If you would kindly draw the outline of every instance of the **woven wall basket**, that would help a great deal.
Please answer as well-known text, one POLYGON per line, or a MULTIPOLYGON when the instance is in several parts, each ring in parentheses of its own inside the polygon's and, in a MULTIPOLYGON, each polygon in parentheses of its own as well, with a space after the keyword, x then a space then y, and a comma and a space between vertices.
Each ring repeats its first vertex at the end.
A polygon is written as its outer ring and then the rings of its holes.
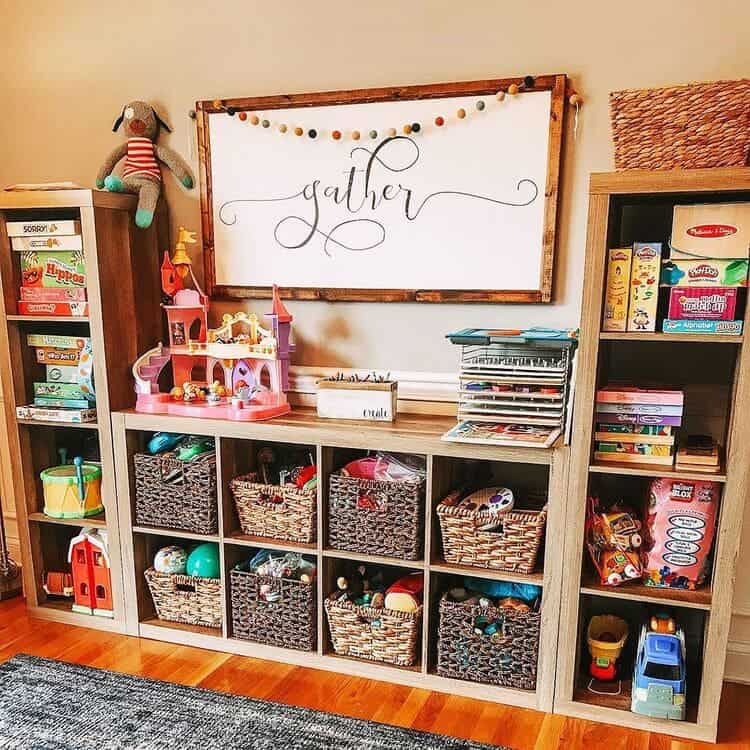
POLYGON ((750 78, 741 80, 691 84, 666 88, 616 91, 610 94, 610 109, 615 149, 615 165, 618 170, 635 169, 662 170, 746 166, 750 157, 750 78))

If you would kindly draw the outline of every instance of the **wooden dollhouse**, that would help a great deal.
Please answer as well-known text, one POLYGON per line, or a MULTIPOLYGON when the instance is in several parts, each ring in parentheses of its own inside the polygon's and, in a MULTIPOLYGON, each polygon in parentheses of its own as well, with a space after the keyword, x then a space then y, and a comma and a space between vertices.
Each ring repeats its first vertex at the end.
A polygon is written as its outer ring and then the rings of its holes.
MULTIPOLYGON (((242 312, 224 315, 220 326, 212 329, 207 325, 208 299, 199 286, 188 263, 176 263, 165 253, 162 268, 162 287, 168 301, 162 305, 167 317, 169 346, 158 345, 138 358, 132 368, 137 396, 136 411, 248 421, 267 419, 291 411, 287 400, 289 357, 294 348, 290 343, 292 317, 281 300, 277 287, 273 287, 272 310, 267 315, 269 327, 261 326, 256 315, 242 312), (160 392, 159 379, 168 363, 171 367, 174 387, 168 393, 160 392), (189 271, 194 288, 185 288, 183 281, 189 271)), ((181 229, 178 244, 184 244, 182 235, 193 235, 181 229)), ((176 250, 175 259, 182 260, 176 250)))

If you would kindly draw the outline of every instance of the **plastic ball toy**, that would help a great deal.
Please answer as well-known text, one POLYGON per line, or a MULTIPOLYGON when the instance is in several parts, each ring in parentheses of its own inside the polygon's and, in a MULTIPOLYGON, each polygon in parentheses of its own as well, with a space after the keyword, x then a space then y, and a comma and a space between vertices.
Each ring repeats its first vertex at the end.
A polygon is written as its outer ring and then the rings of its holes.
POLYGON ((175 545, 171 545, 159 549, 154 558, 154 568, 158 573, 177 574, 185 574, 188 559, 188 555, 185 549, 175 545))
POLYGON ((187 574, 191 576, 216 579, 220 577, 220 567, 219 548, 216 543, 204 543, 199 545, 192 551, 188 557, 186 566, 187 574))

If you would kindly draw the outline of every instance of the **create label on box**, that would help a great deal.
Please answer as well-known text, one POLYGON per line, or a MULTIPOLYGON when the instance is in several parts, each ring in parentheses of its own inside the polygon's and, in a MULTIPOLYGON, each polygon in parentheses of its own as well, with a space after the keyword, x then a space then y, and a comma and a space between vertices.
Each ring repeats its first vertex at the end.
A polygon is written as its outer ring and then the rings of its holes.
POLYGON ((669 309, 669 319, 678 320, 733 320, 735 314, 737 293, 737 289, 732 287, 708 287, 672 287, 670 292, 669 309))

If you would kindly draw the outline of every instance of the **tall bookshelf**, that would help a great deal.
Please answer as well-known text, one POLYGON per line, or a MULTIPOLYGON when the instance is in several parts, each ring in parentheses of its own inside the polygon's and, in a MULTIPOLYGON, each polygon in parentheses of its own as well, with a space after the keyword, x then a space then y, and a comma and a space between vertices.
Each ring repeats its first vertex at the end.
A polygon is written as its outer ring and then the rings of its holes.
POLYGON ((746 406, 750 397, 750 305, 744 302, 744 333, 738 336, 668 335, 661 333, 604 333, 602 325, 607 249, 668 238, 673 206, 678 203, 705 203, 750 200, 750 168, 653 172, 638 171, 591 175, 588 226, 575 416, 567 503, 565 555, 555 703, 555 711, 577 717, 705 741, 715 741, 742 520, 750 477, 747 447, 750 436, 750 414, 746 406), (714 480, 720 484, 721 492, 711 574, 705 586, 695 591, 653 588, 631 582, 615 588, 598 584, 583 548, 586 497, 607 491, 624 499, 644 496, 653 477, 714 480), (593 430, 596 389, 615 378, 685 387, 685 422, 680 431, 710 433, 726 450, 720 474, 698 474, 635 464, 597 464, 593 457, 593 430), (687 719, 682 721, 653 718, 630 712, 630 676, 638 631, 630 624, 630 657, 624 661, 622 694, 616 696, 591 694, 586 683, 587 650, 585 628, 591 614, 612 613, 636 623, 659 609, 672 613, 687 632, 687 719))
POLYGON ((0 194, 0 379, 7 434, 10 477, 22 551, 24 589, 31 615, 103 630, 125 631, 124 598, 110 412, 133 404, 133 388, 130 368, 138 353, 154 345, 161 336, 160 288, 159 283, 160 250, 168 249, 168 229, 165 205, 160 204, 152 227, 144 231, 134 226, 135 196, 79 189, 54 191, 8 192, 0 194), (80 220, 87 279, 89 314, 85 317, 30 316, 17 314, 20 279, 19 253, 12 252, 5 223, 41 219, 80 220), (90 336, 94 354, 97 421, 75 425, 17 419, 16 407, 33 401, 33 381, 44 380, 42 366, 37 364, 25 337, 31 333, 90 336), (44 570, 67 570, 66 558, 69 541, 83 525, 107 530, 111 563, 114 619, 71 612, 71 600, 48 597, 43 588, 44 570), (81 445, 84 439, 97 440, 102 467, 103 514, 85 519, 54 519, 44 515, 40 470, 59 464, 58 447, 81 445))

